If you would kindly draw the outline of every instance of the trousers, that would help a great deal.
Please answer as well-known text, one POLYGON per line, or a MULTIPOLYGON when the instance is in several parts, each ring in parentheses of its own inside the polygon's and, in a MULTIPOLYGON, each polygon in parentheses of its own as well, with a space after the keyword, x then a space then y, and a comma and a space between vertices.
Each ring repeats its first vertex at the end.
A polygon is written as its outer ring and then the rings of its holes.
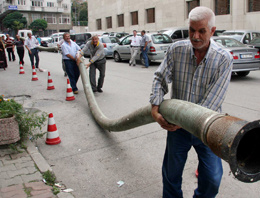
POLYGON ((17 53, 19 57, 19 64, 20 62, 23 66, 24 64, 24 59, 23 61, 24 57, 24 49, 22 48, 17 48, 17 53))
POLYGON ((65 66, 67 75, 68 75, 72 89, 73 91, 77 91, 78 90, 77 85, 76 85, 80 75, 80 72, 78 67, 76 61, 72 60, 64 59, 65 66))
POLYGON ((38 68, 39 64, 39 60, 38 49, 34 48, 29 50, 31 51, 31 54, 28 52, 30 59, 32 68, 33 67, 35 65, 35 69, 36 68, 38 68), (35 64, 34 64, 34 56, 35 58, 35 64))
POLYGON ((142 55, 144 60, 145 65, 144 63, 145 67, 149 67, 148 54, 147 56, 148 50, 148 46, 144 49, 143 45, 141 48, 142 55))
POLYGON ((14 62, 15 58, 15 57, 14 53, 13 48, 7 48, 8 55, 9 61, 13 60, 14 62), (12 60, 11 58, 12 56, 12 60))
POLYGON ((136 57, 140 49, 140 47, 132 47, 130 48, 131 54, 131 58, 129 62, 129 64, 133 64, 136 65, 136 57))
POLYGON ((106 58, 104 58, 104 59, 96 61, 90 65, 89 77, 90 79, 91 86, 93 91, 97 91, 97 89, 101 89, 103 86, 105 76, 106 64, 106 58), (96 69, 100 70, 99 71, 99 76, 98 83, 96 86, 96 69))
MULTIPOLYGON (((193 198, 213 198, 217 195, 223 173, 222 163, 220 158, 218 157, 205 145, 199 139, 183 129, 180 129, 174 132, 168 131, 167 138, 167 143, 163 163, 162 169, 163 183, 163 198, 183 198, 183 193, 181 188, 182 182, 182 176, 185 163, 187 158, 188 152, 193 145, 197 154, 199 162, 198 169, 199 174, 198 179, 198 185, 197 189, 195 189, 193 198)), ((194 167, 194 173, 195 171, 197 167, 194 167)))

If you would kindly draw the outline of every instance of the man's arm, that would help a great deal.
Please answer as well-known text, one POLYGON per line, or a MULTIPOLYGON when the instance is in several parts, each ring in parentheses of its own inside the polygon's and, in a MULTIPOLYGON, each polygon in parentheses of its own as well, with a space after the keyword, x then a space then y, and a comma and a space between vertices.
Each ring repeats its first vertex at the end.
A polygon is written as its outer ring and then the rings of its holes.
POLYGON ((27 45, 28 45, 28 41, 26 39, 24 44, 29 53, 30 54, 31 54, 31 50, 29 49, 27 45))

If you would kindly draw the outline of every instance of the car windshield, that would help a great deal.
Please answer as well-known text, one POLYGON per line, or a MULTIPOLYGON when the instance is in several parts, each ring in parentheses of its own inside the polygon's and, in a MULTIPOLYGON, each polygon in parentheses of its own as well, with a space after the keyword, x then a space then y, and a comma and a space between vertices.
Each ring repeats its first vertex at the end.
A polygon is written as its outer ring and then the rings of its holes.
POLYGON ((77 34, 79 35, 75 35, 75 39, 78 41, 82 41, 83 40, 84 42, 85 39, 84 34, 77 34))
POLYGON ((109 37, 105 36, 106 37, 102 37, 101 40, 102 43, 111 43, 111 41, 109 37))
POLYGON ((155 34, 151 36, 152 39, 154 44, 159 44, 172 43, 172 39, 167 35, 163 34, 155 34))
POLYGON ((218 43, 219 43, 225 47, 245 47, 245 45, 238 41, 234 39, 230 38, 217 38, 213 40, 218 43))
POLYGON ((249 43, 252 44, 259 44, 260 42, 260 38, 256 38, 254 39, 249 43))
POLYGON ((244 35, 244 32, 223 32, 223 35, 242 35, 240 36, 244 35))

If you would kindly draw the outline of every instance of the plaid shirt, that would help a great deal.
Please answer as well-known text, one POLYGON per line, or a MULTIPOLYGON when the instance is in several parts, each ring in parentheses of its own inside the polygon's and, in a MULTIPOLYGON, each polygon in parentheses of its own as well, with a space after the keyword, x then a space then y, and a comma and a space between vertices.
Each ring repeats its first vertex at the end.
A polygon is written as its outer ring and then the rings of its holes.
POLYGON ((207 108, 217 111, 221 111, 221 106, 224 100, 230 80, 233 63, 233 58, 230 53, 220 47, 211 39, 209 48, 205 56, 199 65, 197 65, 192 45, 189 39, 172 44, 168 49, 165 58, 155 73, 150 99, 150 103, 154 105, 160 105, 163 100, 163 96, 168 92, 168 83, 172 83, 171 98, 183 100, 198 104, 207 108))

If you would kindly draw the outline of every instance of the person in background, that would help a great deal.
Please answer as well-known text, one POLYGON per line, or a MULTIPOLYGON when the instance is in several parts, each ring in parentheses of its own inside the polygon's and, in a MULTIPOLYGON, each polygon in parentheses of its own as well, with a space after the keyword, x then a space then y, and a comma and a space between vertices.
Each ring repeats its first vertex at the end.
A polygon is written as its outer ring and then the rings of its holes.
POLYGON ((28 37, 26 39, 24 44, 28 51, 28 52, 30 59, 32 68, 34 66, 35 66, 35 68, 39 70, 41 72, 45 71, 44 70, 40 68, 39 67, 39 58, 38 51, 37 47, 39 44, 38 40, 33 36, 32 35, 30 32, 27 33, 28 37), (35 57, 36 61, 34 65, 34 57, 35 57))
POLYGON ((131 43, 130 45, 131 49, 130 48, 131 54, 131 58, 129 62, 129 66, 131 66, 133 63, 133 66, 136 66, 136 60, 135 60, 137 55, 140 50, 140 44, 142 37, 141 37, 137 35, 137 31, 135 30, 133 30, 133 35, 130 39, 131 43))
POLYGON ((148 58, 147 51, 148 53, 148 48, 147 46, 149 42, 149 39, 147 35, 146 34, 145 30, 142 30, 141 33, 142 37, 140 45, 141 45, 141 50, 145 65, 146 66, 141 67, 144 68, 148 68, 149 66, 148 58))
POLYGON ((5 51, 5 45, 2 39, 2 37, 0 37, 0 60, 1 62, 0 67, 7 68, 8 67, 5 51))
POLYGON ((18 35, 16 35, 16 39, 17 39, 15 42, 16 47, 18 56, 19 56, 19 64, 20 62, 23 66, 24 64, 24 59, 23 61, 24 57, 24 41, 20 39, 20 36, 18 35))
POLYGON ((36 37, 38 41, 39 45, 41 45, 41 40, 40 36, 36 36, 36 37))
POLYGON ((6 46, 4 47, 7 49, 9 61, 11 61, 11 57, 13 61, 17 60, 15 59, 14 50, 14 40, 10 38, 9 34, 6 34, 6 38, 5 43, 6 46))
POLYGON ((233 63, 233 58, 229 52, 221 48, 213 40, 209 40, 216 30, 215 23, 215 15, 212 10, 206 7, 195 7, 189 14, 188 20, 189 22, 189 40, 185 40, 174 43, 168 49, 164 59, 155 73, 150 100, 152 107, 151 113, 154 120, 158 122, 162 128, 168 130, 166 144, 166 148, 162 167, 163 183, 163 198, 175 198, 183 197, 182 187, 182 176, 189 150, 193 146, 198 156, 199 161, 198 170, 198 187, 195 189, 193 198, 215 198, 218 192, 223 172, 221 159, 214 154, 202 141, 187 131, 176 125, 168 123, 159 112, 159 107, 163 100, 164 95, 168 92, 168 83, 172 83, 171 98, 187 101, 197 104, 209 109, 220 112, 222 104, 226 95, 231 76, 233 63))
MULTIPOLYGON (((62 56, 62 54, 61 46, 64 42, 64 39, 61 39, 57 44, 57 46, 62 56)), ((66 77, 67 76, 65 63, 62 57, 62 68, 64 72, 64 77, 66 77)))
POLYGON ((79 78, 80 74, 80 73, 79 69, 77 65, 76 58, 77 51, 81 50, 80 49, 80 47, 74 42, 70 39, 70 34, 67 32, 63 34, 64 43, 61 46, 63 59, 65 64, 66 70, 66 72, 70 80, 70 83, 74 94, 78 94, 77 82, 79 78))
MULTIPOLYGON (((81 52, 80 57, 84 55, 87 51, 88 49, 90 52, 90 61, 87 65, 87 68, 90 67, 89 76, 92 89, 93 92, 103 92, 102 88, 103 86, 105 74, 106 66, 106 60, 105 56, 104 47, 101 43, 100 45, 99 39, 97 35, 94 35, 91 40, 92 41, 88 41, 84 47, 81 52), (96 86, 96 69, 100 70, 99 71, 99 76, 98 83, 96 86)), ((79 65, 80 60, 79 58, 77 64, 79 65)))

